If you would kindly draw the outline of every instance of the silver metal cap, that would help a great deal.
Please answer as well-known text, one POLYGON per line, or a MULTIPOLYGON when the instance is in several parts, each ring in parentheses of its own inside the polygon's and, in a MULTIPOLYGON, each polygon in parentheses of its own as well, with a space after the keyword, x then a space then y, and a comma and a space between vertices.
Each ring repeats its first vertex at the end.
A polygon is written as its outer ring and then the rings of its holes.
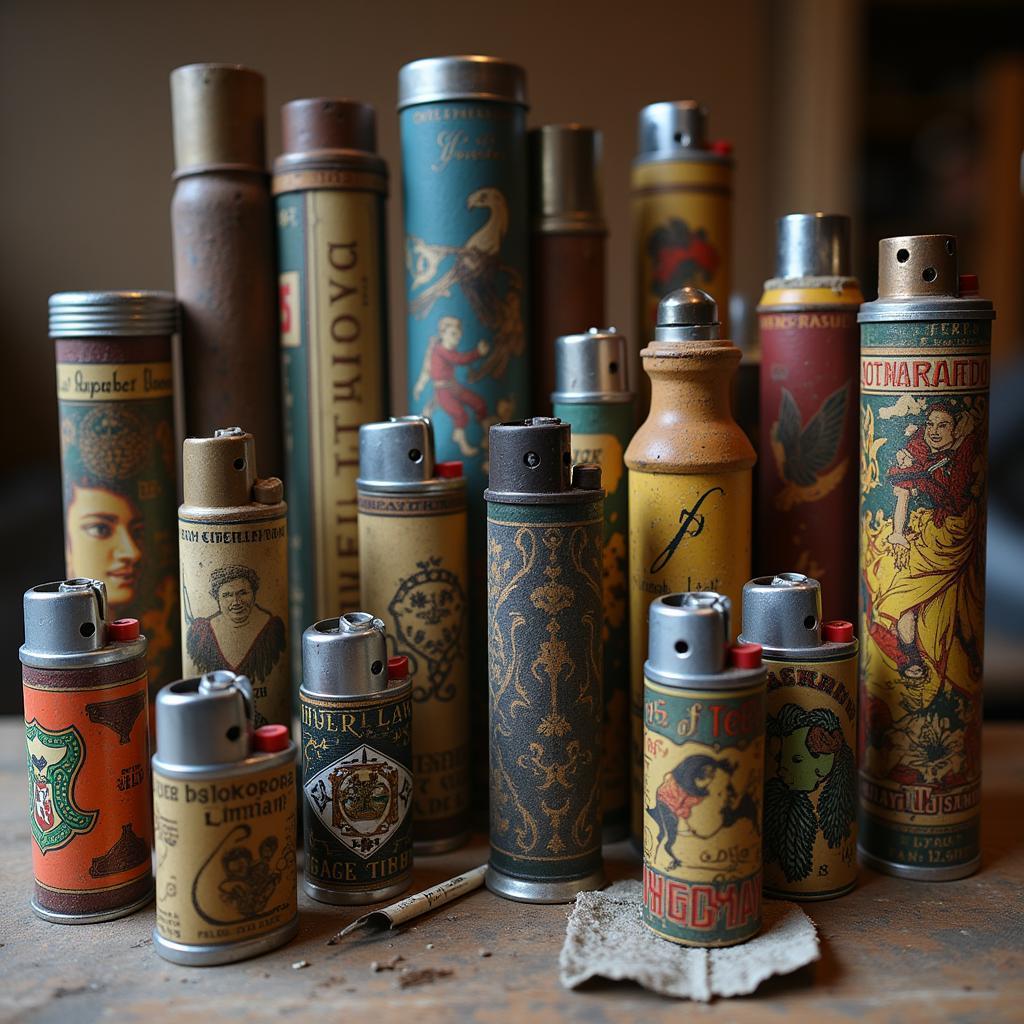
POLYGON ((815 213, 797 213, 781 217, 777 222, 776 277, 786 279, 816 276, 848 277, 851 272, 850 245, 851 219, 846 215, 815 213))
POLYGON ((387 421, 365 424, 359 428, 359 471, 358 486, 395 487, 428 481, 435 477, 435 450, 432 423, 427 417, 415 416, 391 417, 387 421))
POLYGON ((819 582, 802 574, 788 572, 752 579, 744 586, 742 614, 743 631, 742 642, 760 643, 767 653, 806 651, 821 647, 821 590, 819 582))
POLYGON ((730 159, 727 155, 714 154, 710 151, 707 136, 707 111, 700 103, 694 100, 655 102, 641 109, 638 119, 638 160, 661 159, 684 159, 698 156, 702 159, 730 159))
POLYGON ((555 391, 551 396, 553 402, 577 403, 628 402, 632 397, 628 384, 628 370, 629 356, 627 339, 614 328, 603 329, 592 327, 585 333, 560 336, 555 340, 555 391))
POLYGON ((598 174, 601 155, 601 133, 597 129, 576 124, 539 126, 528 131, 531 216, 538 230, 556 233, 579 232, 601 232, 605 231, 598 174))
POLYGON ((51 338, 122 336, 148 337, 170 335, 179 332, 179 303, 173 294, 160 291, 98 291, 54 293, 49 299, 49 333, 51 338))
POLYGON ((720 324, 718 316, 717 304, 710 294, 694 286, 688 286, 665 295, 659 304, 655 332, 655 341, 715 340, 720 337, 720 324))
POLYGON ((412 105, 455 100, 477 100, 510 103, 527 107, 525 72, 521 66, 490 56, 474 55, 460 55, 420 59, 405 65, 399 71, 398 110, 412 105))
POLYGON ((162 688, 156 698, 157 759, 165 766, 177 769, 200 768, 243 761, 250 756, 253 726, 253 689, 248 678, 226 670, 219 670, 201 676, 180 680, 162 688))
POLYGON ((387 647, 384 622, 367 612, 355 611, 333 618, 322 620, 307 628, 302 637, 303 690, 311 694, 339 697, 358 697, 381 692, 389 688, 387 647))
POLYGON ((25 642, 21 650, 23 655, 51 658, 62 656, 77 656, 102 650, 107 644, 107 597, 105 584, 98 580, 81 578, 44 584, 27 590, 23 598, 25 642))

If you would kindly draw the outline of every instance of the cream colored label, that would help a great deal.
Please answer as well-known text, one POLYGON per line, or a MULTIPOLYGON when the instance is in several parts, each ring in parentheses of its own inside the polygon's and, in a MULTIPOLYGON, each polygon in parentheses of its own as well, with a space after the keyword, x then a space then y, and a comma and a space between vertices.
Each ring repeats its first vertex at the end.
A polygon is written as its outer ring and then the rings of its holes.
POLYGON ((287 529, 284 515, 270 519, 209 522, 179 516, 179 542, 182 597, 182 673, 187 677, 225 668, 247 676, 252 682, 257 726, 268 723, 291 724, 291 674, 288 648, 287 529))
POLYGON ((144 363, 57 363, 57 396, 60 401, 124 401, 167 398, 173 393, 172 363, 168 362, 144 363))
POLYGON ((284 764, 267 770, 206 781, 174 779, 154 770, 154 807, 157 865, 156 926, 164 939, 190 945, 223 945, 257 938, 288 924, 297 914, 296 857, 296 792, 294 764, 284 764))

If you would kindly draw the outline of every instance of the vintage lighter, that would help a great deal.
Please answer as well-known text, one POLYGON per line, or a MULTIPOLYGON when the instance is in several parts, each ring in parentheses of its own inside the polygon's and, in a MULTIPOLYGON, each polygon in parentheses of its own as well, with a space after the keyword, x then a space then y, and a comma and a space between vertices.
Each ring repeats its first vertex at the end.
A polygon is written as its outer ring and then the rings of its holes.
POLYGON ((65 556, 67 577, 97 579, 106 583, 106 619, 136 616, 147 639, 148 675, 151 695, 179 675, 178 561, 174 536, 177 499, 177 471, 171 338, 178 331, 179 309, 175 296, 165 292, 69 292, 52 295, 49 301, 50 336, 55 340, 65 528, 65 556))
MULTIPOLYGON (((708 291, 722 310, 727 310, 730 297, 732 269, 732 149, 729 143, 707 141, 707 111, 694 100, 652 103, 640 111, 638 123, 638 154, 634 161, 631 184, 635 281, 636 339, 642 345, 656 327, 659 302, 670 293, 689 285, 708 291)), ((645 415, 650 399, 650 387, 642 373, 637 382, 639 411, 645 415)), ((723 315, 724 333, 728 336, 727 317, 723 315)))
POLYGON ((609 842, 624 838, 629 832, 630 670, 628 604, 628 493, 624 455, 634 429, 634 397, 628 386, 628 349, 625 337, 614 330, 590 329, 587 333, 559 336, 555 346, 556 389, 551 398, 556 416, 571 426, 572 462, 600 464, 605 492, 603 539, 603 697, 602 780, 603 840, 609 842))
POLYGON ((731 601, 713 591, 664 595, 651 602, 649 658, 644 666, 643 797, 643 920, 658 936, 686 946, 729 946, 752 938, 761 927, 762 855, 762 803, 764 792, 765 673, 758 644, 729 645, 731 601))
POLYGON ((492 427, 487 523, 490 785, 490 858, 486 882, 489 889, 509 899, 537 903, 570 902, 579 891, 600 888, 604 878, 601 845, 602 620, 603 498, 599 465, 572 465, 570 427, 556 418, 537 418, 492 427))
POLYGON ((857 279, 850 275, 850 218, 816 213, 787 215, 778 220, 776 276, 766 282, 758 310, 761 353, 760 376, 760 437, 766 451, 759 461, 758 525, 758 561, 763 574, 785 565, 820 579, 826 619, 851 619, 856 605, 856 551, 849 539, 856 534, 858 350, 857 309, 863 300, 857 279))
POLYGON ((861 641, 860 684, 860 851, 868 866, 903 877, 940 881, 965 877, 980 866, 979 844, 989 375, 992 302, 979 297, 975 275, 958 275, 957 239, 949 234, 888 238, 879 242, 879 298, 861 307, 860 588, 861 641))
POLYGON ((211 433, 222 423, 247 422, 261 442, 265 464, 276 474, 282 472, 281 405, 273 213, 264 149, 264 83, 261 74, 238 65, 203 63, 176 68, 170 76, 175 171, 171 211, 175 290, 182 305, 182 347, 186 432, 197 437, 211 433))
POLYGON ((741 643, 760 644, 767 673, 766 770, 763 849, 765 893, 779 899, 821 900, 843 895, 854 887, 857 879, 856 818, 857 641, 849 621, 822 621, 821 584, 802 574, 789 572, 751 580, 744 586, 741 643))
POLYGON ((404 892, 410 884, 412 868, 411 821, 413 793, 411 725, 412 705, 408 661, 403 655, 388 659, 384 623, 367 612, 351 612, 311 625, 303 634, 303 680, 300 697, 305 862, 302 887, 311 898, 326 903, 342 905, 374 903, 404 892))
POLYGON ((385 623, 390 651, 408 657, 412 679, 413 834, 415 854, 434 854, 457 848, 467 837, 469 825, 469 698, 466 491, 461 462, 435 462, 432 424, 424 417, 412 416, 364 425, 359 432, 360 465, 358 482, 359 544, 369 571, 360 575, 361 607, 373 608, 385 623))
POLYGON ((643 653, 648 647, 648 607, 653 597, 681 591, 708 590, 724 593, 738 607, 743 586, 751 572, 751 471, 755 458, 752 447, 730 412, 730 388, 740 357, 739 349, 719 336, 716 305, 708 294, 694 288, 684 288, 662 300, 654 339, 641 353, 645 370, 653 382, 650 415, 636 433, 625 454, 629 471, 631 703, 632 719, 632 833, 637 842, 641 835, 643 653))
POLYGON ((111 620, 106 590, 102 581, 79 578, 37 586, 24 594, 25 642, 19 653, 22 667, 34 881, 31 905, 37 915, 53 923, 76 924, 106 921, 132 913, 152 900, 154 888, 151 860, 153 826, 150 799, 146 642, 136 619, 111 620))
POLYGON ((158 693, 156 710, 158 749, 152 761, 157 873, 156 921, 152 941, 159 955, 178 964, 202 966, 230 963, 270 951, 290 940, 298 931, 296 860, 296 749, 285 726, 276 724, 254 728, 251 685, 245 677, 223 669, 173 683, 158 693))
MULTIPOLYGON (((372 107, 347 99, 297 99, 282 107, 283 154, 275 161, 273 183, 277 215, 281 338, 290 537, 291 636, 299 637, 308 624, 359 602, 356 497, 359 426, 386 416, 387 370, 387 303, 385 245, 386 164, 376 152, 376 120, 372 107)), ((300 644, 293 645, 293 675, 299 679, 301 666, 300 644)))
POLYGON ((551 393, 559 389, 556 383, 556 339, 605 322, 605 255, 607 228, 603 217, 598 173, 601 155, 601 133, 596 129, 575 124, 533 127, 528 134, 531 216, 531 323, 533 391, 530 412, 535 415, 551 414, 551 393))
POLYGON ((255 438, 239 427, 218 429, 213 437, 185 439, 183 453, 184 502, 179 511, 179 538, 182 596, 182 661, 187 675, 198 675, 223 668, 244 675, 252 684, 255 722, 258 727, 267 723, 290 724, 292 711, 291 674, 288 646, 287 511, 280 479, 257 477, 255 438))

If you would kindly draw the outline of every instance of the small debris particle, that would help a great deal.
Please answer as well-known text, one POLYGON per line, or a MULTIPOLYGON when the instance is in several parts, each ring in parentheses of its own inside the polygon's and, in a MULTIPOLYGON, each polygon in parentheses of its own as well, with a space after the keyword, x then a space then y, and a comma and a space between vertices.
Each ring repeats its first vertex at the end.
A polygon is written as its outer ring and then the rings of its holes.
POLYGON ((152 941, 151 937, 146 937, 132 944, 129 948, 141 948, 146 946, 151 945, 152 941))
POLYGON ((305 960, 299 960, 291 964, 292 970, 297 970, 305 968, 309 966, 309 963, 305 960))
POLYGON ((448 914, 445 919, 450 922, 455 922, 458 918, 458 914, 448 914))
POLYGON ((478 949, 478 955, 482 958, 487 958, 493 955, 490 950, 483 948, 478 949))
POLYGON ((434 947, 434 943, 427 943, 425 947, 428 950, 432 950, 434 947))
POLYGON ((426 984, 431 984, 440 979, 454 975, 454 970, 449 968, 425 968, 416 970, 407 970, 398 977, 398 986, 403 989, 426 984))
POLYGON ((101 988, 101 984, 94 982, 87 983, 89 984, 70 987, 59 986, 53 992, 53 998, 57 999, 80 994, 91 991, 99 991, 101 988))
POLYGON ((382 971, 392 971, 396 970, 399 964, 406 959, 400 955, 396 955, 388 961, 373 961, 370 965, 373 972, 378 973, 382 971))

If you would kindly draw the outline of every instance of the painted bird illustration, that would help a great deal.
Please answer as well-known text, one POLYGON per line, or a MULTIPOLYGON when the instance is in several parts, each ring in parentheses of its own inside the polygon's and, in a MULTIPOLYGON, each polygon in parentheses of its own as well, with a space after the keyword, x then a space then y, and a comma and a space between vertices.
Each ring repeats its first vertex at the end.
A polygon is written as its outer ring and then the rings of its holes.
POLYGON ((465 202, 468 210, 482 209, 488 211, 488 219, 459 247, 436 245, 412 236, 407 241, 406 266, 412 278, 411 291, 424 290, 411 301, 410 310, 418 320, 426 317, 439 299, 451 296, 453 288, 459 287, 472 306, 477 317, 493 334, 490 354, 470 372, 470 380, 503 376, 510 357, 523 353, 525 346, 525 333, 522 321, 522 281, 519 273, 501 262, 500 249, 509 226, 508 204, 501 191, 493 187, 483 187, 470 194, 465 202), (503 277, 508 281, 503 292, 499 286, 503 277))

